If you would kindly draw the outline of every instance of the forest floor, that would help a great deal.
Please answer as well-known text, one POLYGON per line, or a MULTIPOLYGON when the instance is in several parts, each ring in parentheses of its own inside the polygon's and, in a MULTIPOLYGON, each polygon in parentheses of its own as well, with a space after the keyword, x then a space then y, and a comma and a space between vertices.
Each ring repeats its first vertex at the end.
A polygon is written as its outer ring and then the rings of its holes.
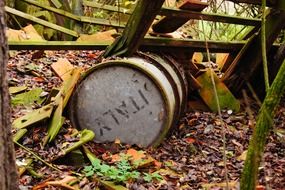
MULTIPOLYGON (((256 117, 259 107, 254 100, 250 100, 250 108, 246 107, 248 111, 242 111, 236 114, 226 111, 222 112, 222 120, 218 115, 208 112, 187 112, 179 123, 158 148, 143 149, 137 146, 123 145, 119 141, 107 144, 98 144, 90 142, 85 146, 102 161, 101 166, 115 165, 114 156, 131 151, 137 156, 141 158, 145 156, 152 159, 147 164, 132 170, 137 171, 142 176, 137 179, 130 179, 120 183, 116 188, 123 188, 140 190, 149 189, 224 189, 226 180, 224 176, 228 175, 231 189, 238 189, 238 182, 241 173, 250 136, 254 127, 256 117), (226 156, 226 171, 224 165, 224 152, 226 156), (223 135, 225 139, 225 150, 223 146, 223 135)), ((44 122, 28 128, 28 133, 18 142, 26 147, 28 151, 16 145, 16 157, 18 166, 28 158, 33 158, 33 162, 20 177, 20 186, 21 190, 28 189, 109 189, 113 186, 105 185, 103 181, 113 177, 102 176, 103 171, 97 171, 90 178, 86 173, 87 169, 83 172, 85 166, 91 164, 80 154, 70 154, 63 156, 61 150, 65 143, 76 141, 74 137, 70 135, 73 128, 67 120, 54 142, 42 147, 42 141, 47 130, 47 124, 44 122), (56 169, 50 166, 51 162, 56 169), (39 157, 46 161, 41 161, 39 157)), ((66 58, 74 65, 86 69, 96 64, 96 59, 100 52, 94 51, 48 51, 42 52, 28 51, 12 52, 8 65, 9 86, 27 86, 29 90, 38 87, 45 91, 40 96, 47 96, 53 87, 60 87, 61 81, 51 70, 50 65, 60 58, 66 58)), ((278 109, 274 120, 275 124, 273 129, 269 136, 260 172, 259 189, 269 189, 280 190, 285 189, 285 105, 284 98, 278 109)), ((41 107, 38 103, 28 106, 17 105, 12 107, 13 120, 23 115, 29 110, 41 107)), ((125 168, 127 173, 132 169, 125 168)))

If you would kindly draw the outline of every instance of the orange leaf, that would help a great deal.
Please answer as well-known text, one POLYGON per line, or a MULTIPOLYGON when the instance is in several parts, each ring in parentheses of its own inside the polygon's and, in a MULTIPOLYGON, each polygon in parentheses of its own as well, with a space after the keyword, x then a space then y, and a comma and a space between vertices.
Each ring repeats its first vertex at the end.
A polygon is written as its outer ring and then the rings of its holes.
POLYGON ((126 154, 129 156, 130 156, 133 158, 130 160, 135 161, 140 160, 144 158, 145 156, 144 152, 138 151, 134 149, 128 149, 126 154))
POLYGON ((45 80, 41 77, 33 77, 33 80, 37 82, 44 82, 45 80))
POLYGON ((261 185, 257 185, 259 186, 256 186, 256 190, 265 190, 266 189, 265 186, 261 185))
POLYGON ((193 144, 195 141, 195 139, 190 137, 188 138, 186 138, 185 141, 190 144, 193 144))

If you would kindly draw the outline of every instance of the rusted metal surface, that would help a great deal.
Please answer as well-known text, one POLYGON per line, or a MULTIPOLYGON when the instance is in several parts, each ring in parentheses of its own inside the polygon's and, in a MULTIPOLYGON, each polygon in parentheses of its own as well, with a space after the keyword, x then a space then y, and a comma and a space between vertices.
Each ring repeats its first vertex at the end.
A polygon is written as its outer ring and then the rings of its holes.
POLYGON ((121 60, 109 61, 94 67, 81 82, 73 96, 70 109, 72 123, 80 128, 87 128, 93 130, 96 135, 95 140, 99 142, 113 141, 118 138, 121 142, 145 146, 158 145, 182 112, 182 105, 186 100, 183 91, 185 84, 180 84, 180 80, 178 76, 175 77, 175 72, 167 62, 163 62, 164 66, 159 67, 155 65, 164 60, 154 60, 152 56, 144 55, 150 59, 143 59, 139 57, 133 57, 121 60), (164 67, 164 70, 159 69, 164 67))

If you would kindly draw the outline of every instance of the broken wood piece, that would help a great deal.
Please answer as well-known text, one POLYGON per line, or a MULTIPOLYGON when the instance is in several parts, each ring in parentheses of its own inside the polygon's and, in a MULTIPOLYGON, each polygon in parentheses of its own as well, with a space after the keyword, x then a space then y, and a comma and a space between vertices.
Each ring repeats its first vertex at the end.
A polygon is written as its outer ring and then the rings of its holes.
POLYGON ((93 140, 95 136, 94 132, 90 130, 86 129, 83 130, 79 133, 80 139, 78 142, 76 142, 71 146, 63 150, 64 154, 66 154, 74 150, 75 150, 84 144, 88 142, 93 140))
POLYGON ((193 56, 192 57, 192 62, 195 63, 199 63, 203 62, 203 54, 200 52, 194 52, 193 56))
POLYGON ((201 75, 196 79, 201 83, 202 87, 203 88, 199 89, 199 93, 201 97, 205 103, 212 111, 216 112, 218 111, 218 107, 217 102, 215 97, 215 93, 214 86, 216 90, 219 102, 219 106, 221 110, 226 109, 230 109, 234 111, 234 112, 238 112, 240 108, 240 104, 239 102, 233 95, 226 86, 217 76, 212 69, 207 69, 206 72, 201 75), (214 85, 211 78, 212 74, 213 75, 215 84, 215 87, 214 85))
POLYGON ((40 36, 33 26, 33 25, 29 24, 31 25, 29 25, 25 27, 20 30, 8 29, 7 31, 8 41, 15 41, 13 42, 22 41, 39 42, 44 42, 47 40, 44 40, 42 36, 40 36))
POLYGON ((44 140, 44 145, 49 142, 53 141, 60 129, 64 122, 65 118, 63 117, 62 116, 63 110, 65 107, 73 91, 73 90, 77 83, 80 77, 81 69, 77 68, 73 68, 67 75, 66 77, 68 77, 63 83, 59 92, 54 99, 54 103, 57 107, 55 111, 51 121, 50 121, 48 129, 48 133, 44 140))
POLYGON ((257 34, 252 35, 249 39, 248 39, 246 43, 236 56, 233 61, 230 65, 225 65, 226 70, 225 71, 224 75, 222 79, 222 81, 228 80, 228 78, 230 78, 233 73, 242 59, 245 54, 247 54, 247 51, 249 51, 249 47, 251 46, 253 39, 255 39, 255 38, 257 34))
POLYGON ((188 82, 190 92, 191 91, 196 90, 201 88, 202 86, 198 80, 190 73, 186 73, 187 82, 188 82))
POLYGON ((51 104, 49 104, 39 109, 33 111, 13 121, 12 126, 14 128, 21 129, 27 127, 44 120, 48 118, 50 118, 53 108, 53 105, 51 104))
POLYGON ((18 161, 17 159, 16 164, 18 168, 18 175, 20 176, 26 171, 27 167, 28 167, 32 164, 33 160, 32 158, 27 158, 22 161, 18 161))
POLYGON ((55 181, 45 181, 33 187, 33 190, 36 190, 45 189, 45 187, 54 186, 59 187, 61 189, 75 190, 78 188, 73 187, 70 185, 68 184, 71 183, 78 180, 77 179, 77 178, 73 176, 65 176, 63 179, 55 181))
POLYGON ((224 65, 228 59, 229 55, 230 57, 229 53, 216 53, 216 63, 218 67, 219 70, 223 70, 222 69, 224 65))
POLYGON ((27 129, 23 128, 24 129, 20 129, 16 132, 17 133, 13 135, 13 141, 17 141, 21 139, 28 131, 27 129))
POLYGON ((15 87, 9 87, 9 93, 11 94, 15 94, 25 91, 27 88, 27 86, 19 86, 15 87))
POLYGON ((114 35, 118 34, 117 33, 115 29, 111 30, 110 30, 102 32, 98 32, 94 34, 89 35, 83 34, 81 34, 79 38, 75 41, 82 42, 94 42, 103 41, 111 43, 115 41, 114 35))
POLYGON ((47 135, 45 141, 44 140, 44 145, 48 142, 49 142, 53 141, 55 137, 58 133, 66 118, 62 117, 63 109, 63 97, 61 97, 59 101, 56 109, 50 122, 49 122, 47 135))
POLYGON ((57 62, 53 63, 51 66, 52 69, 58 77, 59 77, 64 81, 68 79, 69 77, 69 72, 71 72, 74 67, 66 58, 59 58, 57 62))
MULTIPOLYGON (((187 18, 186 18, 168 17, 166 16, 161 19, 152 26, 153 31, 157 33, 171 33, 175 31, 187 22, 190 20, 187 18)), ((208 4, 200 1, 201 0, 187 0, 182 3, 182 4, 177 7, 182 10, 186 10, 200 12, 208 6, 208 4)))
POLYGON ((80 78, 81 74, 81 69, 79 68, 74 68, 69 74, 69 79, 68 79, 65 81, 64 81, 61 89, 60 92, 61 95, 59 95, 64 97, 63 102, 63 107, 64 109, 76 85, 80 78))

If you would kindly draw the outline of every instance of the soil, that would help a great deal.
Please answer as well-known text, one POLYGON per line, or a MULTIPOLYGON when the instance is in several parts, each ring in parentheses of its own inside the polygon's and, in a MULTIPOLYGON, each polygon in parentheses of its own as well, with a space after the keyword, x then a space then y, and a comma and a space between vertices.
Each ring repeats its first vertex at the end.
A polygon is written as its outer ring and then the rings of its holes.
MULTIPOLYGON (((154 180, 147 182, 140 178, 136 180, 129 180, 121 184, 129 189, 136 189, 140 190, 147 189, 221 189, 225 188, 227 174, 231 189, 239 189, 238 184, 249 140, 253 130, 259 106, 254 100, 248 98, 247 101, 241 100, 243 109, 238 113, 233 113, 229 110, 224 110, 220 116, 212 112, 193 111, 186 113, 159 147, 145 149, 135 146, 122 144, 118 142, 106 144, 97 144, 91 141, 86 145, 96 157, 111 165, 110 156, 130 149, 134 149, 152 157, 155 161, 150 165, 137 170, 148 173, 159 172, 164 180, 154 180), (248 106, 243 102, 249 102, 248 106)), ((75 173, 82 173, 83 166, 91 164, 80 153, 78 158, 74 155, 63 156, 61 149, 64 143, 77 141, 79 139, 70 135, 74 128, 67 119, 55 140, 56 141, 43 147, 42 140, 46 133, 47 123, 43 122, 29 128, 27 133, 19 142, 30 150, 30 152, 16 146, 17 163, 28 157, 34 158, 31 168, 20 176, 20 189, 61 189, 68 188, 61 185, 42 185, 49 181, 59 181, 69 176, 76 176, 78 185, 71 186, 75 189, 105 189, 98 181, 84 176, 79 177, 75 173), (47 162, 55 164, 61 171, 56 171, 35 157, 31 152, 33 152, 47 162), (32 174, 34 170, 38 175, 32 174)), ((47 96, 51 89, 60 86, 61 80, 52 71, 50 65, 60 58, 66 58, 75 66, 81 67, 85 70, 95 65, 101 52, 97 51, 21 51, 11 53, 8 65, 9 86, 27 86, 29 90, 40 86, 46 93, 42 96, 47 96)), ((280 190, 285 189, 285 103, 284 98, 277 110, 273 128, 268 139, 261 167, 258 189, 269 189, 280 190)), ((23 115, 29 110, 38 108, 43 105, 34 104, 28 107, 19 105, 12 107, 13 120, 23 115)))

